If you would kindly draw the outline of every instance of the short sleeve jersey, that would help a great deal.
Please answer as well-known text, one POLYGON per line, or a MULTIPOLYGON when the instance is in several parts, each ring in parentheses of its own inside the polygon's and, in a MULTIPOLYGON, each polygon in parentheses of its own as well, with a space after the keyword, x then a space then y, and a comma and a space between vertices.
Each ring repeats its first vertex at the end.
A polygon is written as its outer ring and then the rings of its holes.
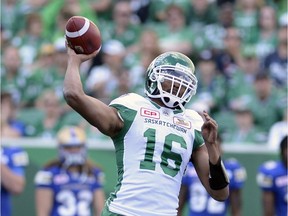
MULTIPOLYGON (((188 197, 187 197, 189 205, 189 216, 225 216, 229 205, 229 199, 224 202, 219 202, 215 200, 209 195, 198 177, 195 169, 191 162, 189 165, 185 174, 182 181, 183 185, 188 186, 188 197)), ((244 167, 236 160, 231 158, 223 161, 224 165, 226 169, 227 174, 230 180, 229 187, 230 191, 236 190, 242 188, 246 179, 246 171, 244 167)))
MULTIPOLYGON (((25 168, 28 164, 29 162, 28 155, 26 151, 19 147, 3 147, 1 150, 1 163, 6 165, 13 173, 20 176, 24 176, 25 174, 25 168)), ((11 196, 10 194, 2 184, 1 185, 1 215, 10 216, 11 214, 11 196)))
POLYGON ((257 177, 257 182, 260 188, 264 191, 269 191, 274 193, 275 197, 275 203, 276 215, 279 216, 287 216, 287 207, 288 197, 287 193, 288 179, 288 172, 287 167, 285 167, 283 163, 279 161, 267 161, 259 167, 257 177))
POLYGON ((68 172, 62 168, 58 166, 52 166, 52 167, 41 170, 37 172, 34 180, 36 188, 45 188, 50 189, 53 193, 53 197, 52 208, 50 214, 52 216, 62 216, 66 215, 73 216, 87 215, 88 216, 92 215, 91 211, 92 207, 93 197, 94 192, 102 188, 101 177, 103 174, 101 170, 97 168, 93 169, 93 174, 88 176, 83 174, 77 173, 68 172))
POLYGON ((197 112, 187 109, 185 113, 164 107, 160 107, 148 98, 132 93, 120 97, 111 102, 110 105, 118 110, 118 114, 124 123, 124 127, 117 136, 113 137, 116 153, 116 157, 118 172, 118 180, 115 191, 110 196, 107 203, 110 211, 118 214, 127 215, 172 216, 177 214, 178 198, 182 177, 191 156, 192 150, 199 147, 205 143, 200 131, 203 121, 201 117, 197 112))

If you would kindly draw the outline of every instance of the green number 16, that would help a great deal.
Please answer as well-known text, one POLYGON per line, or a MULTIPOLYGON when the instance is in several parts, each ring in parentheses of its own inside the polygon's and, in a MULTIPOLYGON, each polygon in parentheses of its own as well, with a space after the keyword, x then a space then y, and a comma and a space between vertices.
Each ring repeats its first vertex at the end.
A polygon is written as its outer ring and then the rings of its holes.
MULTIPOLYGON (((160 165, 165 174, 169 175, 173 177, 179 172, 181 163, 182 163, 182 159, 181 155, 172 151, 172 143, 175 142, 180 144, 182 148, 187 149, 187 145, 183 137, 173 134, 168 134, 165 138, 164 145, 164 149, 161 155, 161 161, 160 165), (168 160, 169 159, 173 160, 175 164, 174 168, 170 166, 169 167, 168 160)), ((148 138, 147 139, 147 142, 144 161, 143 159, 140 164, 140 169, 142 169, 155 170, 155 166, 156 164, 153 160, 155 147, 156 139, 156 130, 151 128, 148 128, 144 133, 144 137, 148 138)))

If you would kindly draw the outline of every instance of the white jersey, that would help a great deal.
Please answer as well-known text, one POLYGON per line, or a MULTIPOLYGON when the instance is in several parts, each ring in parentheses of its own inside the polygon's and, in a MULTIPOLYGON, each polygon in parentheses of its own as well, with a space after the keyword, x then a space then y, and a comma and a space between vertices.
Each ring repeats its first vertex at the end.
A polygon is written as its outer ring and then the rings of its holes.
POLYGON ((116 152, 116 157, 118 172, 118 182, 115 189, 115 192, 111 194, 107 202, 110 211, 116 213, 127 216, 172 216, 177 214, 178 198, 182 177, 191 156, 192 150, 204 144, 201 132, 201 128, 203 121, 201 117, 197 112, 190 110, 186 110, 184 116, 182 111, 161 107, 150 100, 139 95, 131 93, 118 98, 111 102, 110 106, 115 107, 118 111, 119 115, 124 122, 124 127, 117 136, 113 138, 116 152))

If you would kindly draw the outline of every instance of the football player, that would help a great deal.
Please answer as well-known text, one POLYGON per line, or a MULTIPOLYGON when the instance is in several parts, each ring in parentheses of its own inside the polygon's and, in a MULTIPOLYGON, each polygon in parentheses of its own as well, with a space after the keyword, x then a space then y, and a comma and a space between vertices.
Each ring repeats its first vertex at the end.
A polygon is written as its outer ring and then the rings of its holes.
POLYGON ((263 215, 268 216, 275 216, 273 215, 282 216, 287 216, 288 200, 288 194, 287 190, 288 186, 288 179, 287 156, 287 144, 288 140, 286 135, 282 140, 280 144, 280 154, 281 160, 277 161, 268 161, 262 164, 259 168, 257 176, 257 181, 259 186, 262 190, 263 215))
POLYGON ((97 55, 97 51, 90 55, 78 55, 68 47, 68 63, 64 81, 63 93, 67 103, 85 118, 89 123, 97 128, 104 134, 111 137, 115 147, 118 172, 118 182, 114 191, 106 202, 102 215, 129 215, 172 216, 177 214, 178 202, 178 196, 184 171, 190 159, 192 160, 205 188, 215 200, 226 200, 229 193, 229 181, 220 156, 221 155, 216 142, 218 124, 204 111, 204 122, 200 115, 195 111, 183 108, 196 92, 197 81, 193 62, 186 56, 177 52, 166 52, 155 58, 147 69, 145 84, 146 98, 132 92, 114 99, 108 106, 96 98, 91 97, 84 93, 79 73, 81 63, 97 55))
MULTIPOLYGON (((230 158, 223 161, 226 168, 227 172, 230 182, 229 186, 230 192, 229 198, 224 202, 220 202, 213 199, 206 191, 197 175, 194 167, 192 163, 189 163, 187 169, 183 178, 179 196, 179 203, 178 216, 182 215, 184 207, 186 203, 189 205, 189 216, 223 216, 227 215, 228 210, 230 207, 230 216, 237 216, 242 215, 242 200, 241 191, 244 185, 246 178, 246 169, 234 158, 230 158)), ((218 141, 220 147, 221 145, 221 139, 218 134, 218 141)))
POLYGON ((27 152, 23 149, 19 147, 14 147, 3 146, 1 149, 1 216, 8 216, 12 215, 11 199, 11 195, 18 195, 22 193, 24 189, 26 183, 25 178, 25 167, 29 164, 29 160, 27 152))
POLYGON ((43 169, 38 172, 35 177, 36 191, 36 211, 38 216, 91 216, 93 211, 95 216, 100 216, 104 203, 104 193, 102 187, 103 172, 97 167, 87 160, 86 149, 86 138, 85 133, 82 129, 73 126, 69 127, 68 126, 61 129, 58 134, 58 149, 59 155, 58 159, 52 161, 45 165, 43 169))

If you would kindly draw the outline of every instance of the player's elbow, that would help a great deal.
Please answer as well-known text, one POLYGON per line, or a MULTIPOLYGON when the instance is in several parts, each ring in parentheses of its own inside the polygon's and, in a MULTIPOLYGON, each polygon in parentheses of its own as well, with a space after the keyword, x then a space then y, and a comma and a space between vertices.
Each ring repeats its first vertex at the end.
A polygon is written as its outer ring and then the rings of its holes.
POLYGON ((25 187, 25 182, 23 178, 22 180, 12 185, 14 186, 10 187, 9 192, 14 195, 18 195, 22 193, 23 192, 25 187))
POLYGON ((80 91, 76 89, 70 88, 64 88, 63 91, 63 95, 65 99, 65 100, 69 106, 74 107, 79 103, 79 101, 84 94, 83 91, 80 91))
POLYGON ((222 202, 228 199, 229 195, 229 189, 228 184, 226 187, 220 190, 212 190, 210 193, 211 197, 216 200, 222 202))

